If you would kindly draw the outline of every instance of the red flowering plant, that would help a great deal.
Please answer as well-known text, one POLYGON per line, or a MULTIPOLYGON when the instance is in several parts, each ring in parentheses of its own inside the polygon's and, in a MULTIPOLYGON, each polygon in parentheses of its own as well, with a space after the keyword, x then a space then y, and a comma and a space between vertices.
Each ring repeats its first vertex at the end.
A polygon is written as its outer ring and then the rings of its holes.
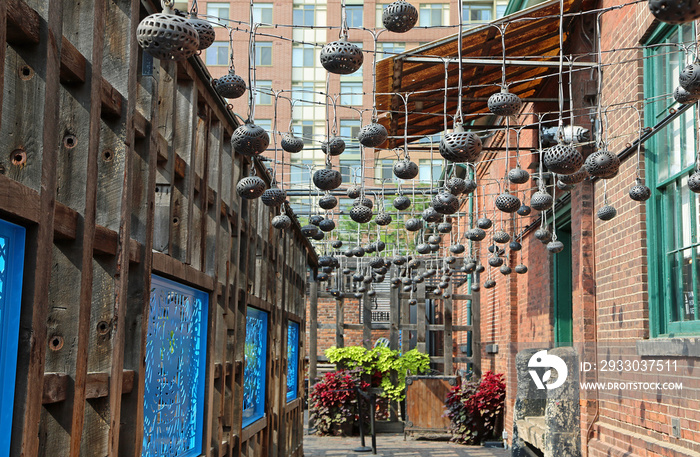
POLYGON ((452 441, 464 444, 478 444, 490 438, 497 438, 501 431, 504 405, 505 401, 505 390, 504 375, 487 371, 481 380, 469 380, 464 382, 459 386, 453 387, 447 395, 445 404, 447 410, 445 414, 451 421, 452 441))
POLYGON ((310 416, 316 428, 316 433, 321 435, 338 434, 351 434, 354 423, 358 420, 357 413, 357 393, 356 388, 365 391, 369 388, 369 384, 361 380, 359 371, 342 370, 328 373, 318 383, 313 386, 309 395, 310 416))

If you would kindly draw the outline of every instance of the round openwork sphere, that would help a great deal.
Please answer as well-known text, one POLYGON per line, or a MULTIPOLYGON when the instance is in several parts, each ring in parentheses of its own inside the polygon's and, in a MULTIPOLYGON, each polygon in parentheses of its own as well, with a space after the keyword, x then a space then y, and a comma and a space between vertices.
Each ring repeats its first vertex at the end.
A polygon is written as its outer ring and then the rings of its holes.
POLYGON ((247 199, 253 199, 258 198, 262 195, 265 190, 265 183, 260 177, 256 176, 250 176, 244 178, 239 181, 236 187, 237 194, 241 197, 247 199))
POLYGON ((332 156, 336 156, 340 155, 344 152, 346 144, 342 138, 338 137, 332 137, 327 141, 322 142, 321 148, 324 153, 332 156))
POLYGON ((284 151, 291 153, 297 153, 303 150, 304 146, 304 142, 303 139, 295 137, 292 133, 288 133, 283 135, 281 142, 281 145, 284 151))
POLYGON ((438 213, 447 215, 454 214, 459 208, 459 202, 458 198, 449 192, 445 191, 441 191, 433 197, 432 202, 433 207, 438 213))
POLYGON ((579 183, 583 181, 590 176, 589 175, 584 163, 584 167, 582 167, 576 172, 572 174, 568 175, 557 175, 558 180, 563 183, 572 185, 579 183))
POLYGON ((316 226, 319 226, 322 220, 324 220, 324 217, 320 215, 313 215, 309 217, 309 223, 316 226))
POLYGON ((373 208, 373 204, 372 200, 366 197, 361 198, 357 197, 353 203, 353 206, 363 205, 371 209, 373 208))
POLYGON ((484 288, 489 289, 490 289, 496 286, 496 281, 494 280, 490 279, 484 282, 484 288))
POLYGON ((502 265, 499 270, 501 274, 506 275, 508 275, 512 273, 512 268, 507 265, 502 265))
POLYGON ((487 103, 489 110, 494 114, 500 116, 513 116, 519 113, 522 106, 522 101, 516 94, 510 93, 507 89, 503 89, 501 92, 491 95, 488 100, 487 103))
POLYGON ((589 175, 599 178, 606 179, 615 177, 618 173, 620 165, 620 161, 617 156, 606 149, 602 149, 591 154, 585 161, 585 167, 589 175))
POLYGON ((617 211, 614 207, 609 205, 605 205, 598 210, 597 215, 600 220, 604 221, 608 221, 612 219, 617 215, 617 211))
POLYGON ((350 212, 350 216, 352 220, 358 223, 365 223, 369 222, 372 218, 373 214, 371 208, 363 205, 357 205, 352 208, 350 212))
POLYGON ((531 211, 531 207, 524 204, 516 211, 516 213, 521 216, 526 216, 530 215, 531 211))
POLYGON ((509 243, 509 249, 512 251, 520 251, 522 248, 522 244, 514 240, 509 243))
POLYGON ((323 240, 325 237, 325 233, 319 230, 316 234, 312 236, 313 239, 319 241, 323 240))
POLYGON ((405 226, 406 230, 410 232, 414 232, 420 230, 423 226, 423 222, 421 219, 415 218, 411 218, 406 221, 405 226))
POLYGON ((474 282, 471 286, 471 290, 475 292, 481 291, 480 290, 480 285, 476 282, 474 282))
POLYGON ((518 167, 510 170, 508 174, 508 178, 511 183, 518 184, 522 184, 527 182, 530 176, 528 172, 518 166, 518 167))
POLYGON ((461 244, 457 243, 457 244, 450 246, 449 251, 455 254, 460 254, 464 252, 465 252, 465 246, 461 244))
POLYGON ((301 229, 302 235, 306 236, 307 237, 312 237, 320 232, 319 228, 315 225, 311 224, 310 224, 303 226, 301 229))
POLYGON ((428 242, 431 244, 439 244, 441 241, 441 236, 437 235, 432 235, 428 237, 428 242))
POLYGON ((452 177, 446 181, 445 186, 453 195, 458 195, 466 192, 467 186, 466 182, 462 179, 457 177, 452 177))
POLYGON ((463 194, 469 194, 478 188, 476 181, 472 179, 465 179, 466 188, 463 194))
POLYGON ((441 215, 431 206, 425 209, 422 213, 422 218, 427 222, 436 222, 441 219, 441 215))
POLYGON ((495 242, 503 244, 509 242, 511 238, 509 234, 506 232, 502 230, 497 230, 499 231, 495 231, 493 235, 493 239, 495 242))
POLYGON ((479 228, 486 230, 492 227, 493 223, 492 220, 486 217, 482 217, 478 219, 476 223, 479 228))
POLYGON ((440 289, 447 289, 445 288, 449 287, 449 282, 445 281, 443 281, 439 283, 438 286, 440 289))
POLYGON ((408 197, 403 195, 398 195, 393 201, 393 205, 396 209, 400 210, 404 210, 409 208, 411 205, 411 201, 408 197))
MULTIPOLYGON (((353 248, 352 249, 352 255, 356 257, 363 257, 366 253, 363 247, 358 246, 353 248)), ((361 281, 365 278, 363 277, 359 280, 361 281)))
POLYGON ((540 241, 544 243, 551 241, 552 237, 551 232, 545 228, 541 228, 535 231, 535 237, 540 241))
POLYGON ((346 249, 343 253, 344 256, 349 258, 353 256, 353 252, 352 249, 346 249))
POLYGON ((697 92, 693 93, 688 91, 681 86, 677 86, 673 93, 674 98, 678 103, 683 104, 692 104, 698 101, 700 97, 700 93, 697 92))
POLYGON ((468 261, 470 262, 465 263, 462 268, 461 270, 466 273, 470 274, 474 272, 476 268, 476 262, 472 261, 468 261))
POLYGON ((234 132, 231 138, 231 144, 234 151, 242 155, 251 157, 259 154, 266 150, 269 145, 269 135, 263 128, 252 123, 246 123, 246 124, 239 126, 234 132))
POLYGON ((523 274, 527 273, 528 269, 526 265, 522 264, 518 264, 514 269, 515 272, 519 274, 523 274))
POLYGON ((418 12, 414 6, 403 0, 397 0, 386 7, 383 12, 382 17, 382 21, 385 28, 391 32, 400 33, 404 33, 412 29, 416 24, 418 17, 418 12))
POLYGON ((419 173, 419 169, 417 165, 413 162, 407 159, 403 159, 396 162, 393 167, 393 172, 395 176, 401 179, 412 179, 416 177, 419 173))
POLYGON ((700 4, 695 0, 669 1, 671 0, 649 0, 648 5, 651 12, 660 21, 672 24, 680 24, 692 21, 700 17, 700 4))
POLYGON ((386 141, 388 133, 385 127, 378 123, 373 123, 363 126, 358 134, 358 140, 364 147, 376 148, 386 141))
POLYGON ((421 254, 426 254, 432 251, 429 244, 425 243, 421 243, 416 246, 416 251, 421 254))
POLYGON ((505 249, 499 247, 495 244, 491 244, 493 245, 488 246, 487 250, 491 253, 497 252, 498 255, 504 255, 505 253, 505 249))
POLYGON ((429 244, 430 248, 430 251, 433 252, 437 252, 439 250, 440 246, 439 244, 435 244, 431 243, 429 244))
POLYGON ((338 202, 337 198, 333 195, 327 194, 320 198, 318 203, 320 208, 327 210, 333 209, 337 206, 338 202))
POLYGON ((478 264, 476 267, 475 271, 478 273, 481 273, 485 271, 485 267, 481 264, 478 264))
POLYGON ((631 199, 639 202, 648 200, 651 196, 651 192, 650 188, 645 185, 639 179, 636 184, 630 189, 629 194, 631 199))
POLYGON ((520 200, 515 196, 507 192, 504 192, 498 196, 495 200, 495 206, 500 210, 507 213, 514 213, 520 208, 521 204, 520 200))
POLYGON ((291 227, 292 221, 287 215, 282 214, 274 217, 271 222, 272 226, 277 229, 281 230, 285 230, 291 227))
POLYGON ((342 177, 341 173, 337 170, 325 168, 316 171, 313 176, 313 181, 315 186, 322 190, 331 190, 335 189, 341 185, 342 181, 342 177))
POLYGON ((547 250, 552 253, 558 253, 564 250, 564 245, 561 241, 557 240, 554 240, 556 241, 550 241, 547 245, 547 250))
POLYGON ((439 223, 437 227, 437 231, 440 233, 450 233, 452 230, 452 224, 449 222, 441 222, 443 223, 439 223))
POLYGON ((376 245, 376 250, 379 252, 381 252, 385 249, 386 245, 383 241, 380 240, 375 243, 372 243, 376 245))
POLYGON ((246 84, 242 77, 236 75, 233 69, 231 69, 228 74, 214 81, 214 88, 221 97, 231 99, 235 99, 240 97, 246 92, 246 84))
POLYGON ((420 259, 411 259, 408 263, 408 267, 413 269, 418 268, 422 265, 422 263, 420 259))
POLYGON ((205 20, 197 18, 195 14, 191 14, 190 18, 188 20, 189 24, 194 27, 197 32, 199 40, 198 50, 204 50, 208 48, 212 45, 215 40, 215 32, 213 27, 211 23, 205 20))
POLYGON ((338 249, 342 247, 343 246, 343 242, 340 240, 336 240, 331 243, 331 244, 333 248, 338 249))
POLYGON ((384 259, 380 257, 375 257, 369 260, 369 266, 375 269, 380 268, 384 266, 384 259))
POLYGON ((286 192, 283 190, 276 187, 272 187, 264 191, 261 197, 261 201, 267 206, 271 207, 275 207, 281 205, 286 199, 286 192))
POLYGON ((383 212, 383 213, 378 214, 375 219, 376 224, 380 226, 384 226, 389 225, 392 221, 392 216, 387 213, 383 212))
POLYGON ((480 138, 475 134, 471 132, 465 132, 461 126, 458 126, 453 133, 448 133, 443 136, 439 146, 439 153, 446 159, 455 162, 476 162, 480 156, 482 148, 482 143, 480 138))
POLYGON ((583 156, 581 154, 576 148, 571 145, 565 144, 558 144, 545 150, 543 156, 544 163, 550 171, 558 174, 567 175, 573 174, 580 169, 584 162, 583 156))
POLYGON ((160 60, 171 60, 178 61, 187 59, 196 53, 199 47, 199 37, 197 31, 187 19, 172 14, 162 13, 157 13, 148 16, 140 22, 137 28, 137 41, 144 50, 154 57, 160 60))
POLYGON ((493 267, 498 267, 502 265, 504 261, 503 258, 497 256, 493 256, 488 259, 488 264, 493 267))
POLYGON ((552 207, 553 203, 553 197, 548 193, 544 191, 536 191, 532 196, 530 202, 530 206, 534 209, 538 211, 543 211, 547 210, 552 207))
POLYGON ((700 193, 700 170, 696 170, 688 179, 688 186, 691 191, 695 193, 700 193))
POLYGON ((352 186, 347 189, 347 190, 346 194, 348 198, 352 198, 354 199, 360 197, 361 193, 361 191, 360 187, 356 186, 352 186))
POLYGON ((324 219, 324 220, 320 222, 319 227, 323 232, 329 232, 333 230, 336 226, 335 222, 331 219, 324 219))
POLYGON ((403 265, 407 261, 406 257, 402 256, 396 256, 392 259, 392 263, 395 265, 399 266, 403 265))
POLYGON ((479 228, 473 228, 468 230, 465 234, 466 238, 472 241, 479 241, 483 240, 486 236, 486 232, 483 229, 479 228))
POLYGON ((331 256, 319 256, 318 259, 318 265, 324 267, 330 266, 333 265, 333 257, 331 256))
POLYGON ((328 72, 336 74, 351 74, 355 72, 361 67, 364 57, 361 49, 343 38, 339 40, 329 43, 323 46, 320 55, 320 60, 322 65, 328 72))
POLYGON ((322 272, 317 274, 317 280, 321 282, 324 282, 329 280, 329 275, 326 273, 325 273, 322 272))
POLYGON ((364 248, 367 253, 372 253, 376 251, 376 245, 373 244, 375 243, 369 243, 365 245, 364 248))

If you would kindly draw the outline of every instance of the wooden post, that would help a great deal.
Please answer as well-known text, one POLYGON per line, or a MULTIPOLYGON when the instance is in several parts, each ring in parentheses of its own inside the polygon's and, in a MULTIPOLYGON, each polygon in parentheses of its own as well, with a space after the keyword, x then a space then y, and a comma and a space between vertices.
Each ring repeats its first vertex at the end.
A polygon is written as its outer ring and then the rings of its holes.
POLYGON ((369 297, 366 292, 364 292, 362 298, 363 333, 363 346, 367 349, 372 349, 372 318, 371 301, 369 297))
POLYGON ((418 284, 417 299, 417 340, 416 349, 422 353, 426 353, 426 331, 427 327, 426 302, 426 297, 425 282, 418 284))
MULTIPOLYGON (((453 320, 453 300, 451 294, 449 299, 443 299, 444 323, 443 341, 444 361, 444 375, 454 375, 453 360, 453 332, 452 328, 453 320)), ((453 291, 453 287, 450 283, 450 295, 453 291)))
POLYGON ((335 337, 336 343, 337 348, 344 347, 344 321, 345 323, 344 314, 344 298, 336 299, 336 333, 335 337))
POLYGON ((481 320, 480 311, 480 292, 476 291, 471 291, 472 302, 471 306, 472 322, 472 362, 473 372, 476 379, 480 379, 481 375, 481 350, 482 352, 480 324, 481 320))
POLYGON ((309 324, 310 328, 308 329, 309 335, 309 389, 314 385, 317 375, 317 370, 318 356, 317 352, 318 324, 318 281, 316 281, 316 271, 312 269, 311 276, 309 279, 310 283, 309 312, 309 324))

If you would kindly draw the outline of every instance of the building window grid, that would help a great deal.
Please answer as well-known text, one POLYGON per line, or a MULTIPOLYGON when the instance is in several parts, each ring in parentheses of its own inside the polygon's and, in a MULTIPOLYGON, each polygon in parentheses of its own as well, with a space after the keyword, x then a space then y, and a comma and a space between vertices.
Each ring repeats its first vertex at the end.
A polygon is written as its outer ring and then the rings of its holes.
POLYGON ((316 64, 316 48, 311 45, 294 45, 292 51, 292 66, 295 68, 315 68, 316 64))
POLYGON ((257 66, 272 66, 273 42, 256 42, 255 47, 255 62, 257 66))
POLYGON ((229 61, 229 46, 228 42, 222 41, 215 41, 206 51, 206 65, 217 66, 228 65, 229 61))
POLYGON ((273 3, 253 3, 253 21, 256 23, 266 25, 273 25, 273 3))
POLYGON ((428 3, 419 5, 419 26, 441 26, 449 24, 449 3, 428 3))
POLYGON ((463 22, 469 24, 476 24, 485 23, 491 21, 493 16, 494 6, 493 2, 465 1, 463 3, 463 22))
POLYGON ((293 9, 293 25, 298 26, 307 26, 311 27, 315 25, 316 20, 315 19, 316 9, 315 5, 296 5, 293 9))
POLYGON ((357 4, 355 5, 346 5, 346 13, 347 23, 348 27, 363 27, 363 16, 364 4, 357 4))
POLYGON ((430 183, 431 181, 435 183, 438 181, 442 173, 442 166, 443 162, 441 160, 421 159, 419 161, 419 180, 422 183, 430 183))
POLYGON ((361 106, 363 103, 363 83, 355 81, 340 81, 340 104, 346 106, 361 106))
POLYGON ((381 53, 379 58, 382 59, 394 56, 405 51, 406 49, 406 42, 379 42, 378 45, 377 50, 381 53))
POLYGON ((375 180, 377 184, 388 183, 394 183, 398 181, 398 180, 393 173, 393 169, 394 161, 390 159, 378 159, 375 164, 375 180))
POLYGON ((257 80, 255 88, 255 103, 258 105, 272 105, 272 81, 268 80, 257 80))
POLYGON ((207 4, 207 15, 210 20, 216 19, 220 21, 225 21, 229 19, 230 3, 217 3, 211 2, 207 4))

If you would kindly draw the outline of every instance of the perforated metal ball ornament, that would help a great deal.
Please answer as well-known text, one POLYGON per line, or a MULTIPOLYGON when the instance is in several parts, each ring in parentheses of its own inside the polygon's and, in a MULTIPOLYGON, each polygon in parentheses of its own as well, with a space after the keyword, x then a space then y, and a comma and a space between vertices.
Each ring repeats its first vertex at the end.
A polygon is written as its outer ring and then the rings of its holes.
POLYGON ((522 106, 522 100, 515 94, 511 93, 506 89, 502 89, 501 91, 490 96, 487 102, 488 107, 490 112, 499 116, 513 116, 519 113, 522 106))
POLYGON ((459 201, 457 197, 448 191, 441 191, 433 197, 432 202, 433 207, 438 213, 448 215, 456 213, 459 208, 459 201))
POLYGON ((291 227, 292 221, 287 215, 282 214, 274 217, 271 222, 272 226, 277 229, 281 230, 285 230, 291 227))
POLYGON ((306 236, 307 237, 312 237, 318 233, 319 233, 319 229, 316 225, 310 224, 309 224, 302 227, 301 230, 302 235, 306 236))
POLYGON ((698 101, 700 97, 700 93, 695 92, 695 93, 687 91, 686 89, 681 86, 677 86, 673 92, 673 96, 676 101, 681 104, 692 104, 698 101))
POLYGON ((407 260, 406 257, 402 256, 396 256, 392 259, 392 263, 395 265, 400 266, 404 264, 407 260))
POLYGON ((477 266, 474 272, 481 273, 485 271, 485 267, 481 264, 477 264, 477 266))
POLYGON ((421 243, 416 246, 416 251, 421 254, 426 254, 430 252, 431 252, 430 247, 430 245, 426 243, 421 243))
POLYGON ((361 190, 359 186, 352 186, 347 189, 346 194, 348 198, 352 198, 354 199, 360 197, 361 193, 361 190))
POLYGON ((283 135, 281 142, 281 146, 284 151, 291 153, 297 153, 303 150, 304 146, 304 142, 303 139, 296 137, 291 133, 287 133, 283 135))
POLYGON ((316 234, 312 236, 313 239, 319 241, 323 240, 325 237, 325 233, 319 230, 316 234))
POLYGON ((478 186, 475 180, 471 179, 465 179, 466 188, 463 194, 469 194, 476 190, 478 186))
POLYGON ((376 250, 379 252, 381 252, 385 249, 386 245, 383 241, 380 240, 375 243, 372 243, 376 245, 376 250))
POLYGON ((420 259, 412 259, 408 262, 407 266, 410 268, 414 268, 412 269, 419 268, 422 264, 422 263, 420 259))
POLYGON ((437 229, 439 233, 450 233, 452 230, 452 224, 449 222, 443 222, 438 224, 437 229))
POLYGON ((455 162, 468 162, 472 163, 477 161, 480 156, 482 148, 482 143, 480 138, 475 134, 471 132, 465 132, 462 126, 458 125, 454 130, 454 132, 445 134, 441 140, 439 147, 440 154, 447 160, 455 162))
POLYGON ((575 173, 568 175, 557 175, 558 180, 566 184, 571 184, 571 185, 579 183, 583 181, 589 177, 588 171, 586 170, 585 165, 575 173))
POLYGON ((324 219, 324 220, 320 222, 319 227, 323 232, 329 232, 333 230, 336 226, 335 222, 331 219, 324 219))
POLYGON ((530 200, 530 205, 532 209, 539 211, 543 211, 547 210, 551 208, 553 204, 553 197, 548 193, 544 191, 536 191, 532 196, 530 200))
POLYGON ((695 193, 700 193, 700 170, 696 170, 688 179, 688 184, 689 190, 690 190, 695 193))
POLYGON ((192 13, 191 14, 188 21, 194 28, 197 32, 199 40, 198 50, 204 50, 208 48, 212 45, 215 40, 215 32, 213 27, 211 23, 205 20, 197 18, 196 14, 192 13))
POLYGON ((464 272, 470 274, 474 272, 476 268, 476 262, 472 261, 469 261, 463 265, 462 270, 464 272))
POLYGON ((403 195, 398 195, 393 201, 393 205, 396 209, 400 210, 404 210, 408 209, 411 205, 411 201, 408 197, 403 195))
POLYGON ((565 246, 562 242, 558 240, 553 240, 555 241, 550 241, 547 245, 547 250, 552 253, 558 253, 562 252, 565 246))
POLYGON ((531 207, 527 205, 523 204, 516 212, 518 215, 523 216, 527 216, 531 214, 531 207))
POLYGON ((439 244, 429 243, 431 253, 432 252, 437 252, 439 250, 440 246, 439 244))
POLYGON ((504 261, 503 258, 497 256, 493 256, 488 259, 488 264, 492 267, 497 267, 502 266, 504 261))
POLYGON ((373 214, 371 208, 363 205, 358 205, 353 207, 350 211, 350 216, 352 220, 358 223, 365 223, 369 222, 372 218, 373 214))
POLYGON ((373 208, 373 201, 370 199, 366 197, 362 197, 362 198, 359 197, 354 200, 353 205, 354 206, 356 206, 361 205, 366 206, 371 209, 373 208))
POLYGON ((341 155, 344 151, 346 146, 345 142, 342 138, 338 137, 332 137, 327 141, 322 142, 321 148, 324 153, 332 156, 336 156, 341 155))
POLYGON ((506 275, 508 275, 512 273, 512 268, 507 265, 502 265, 499 270, 501 274, 506 275))
POLYGON ((597 216, 600 220, 604 221, 608 221, 612 219, 617 215, 617 211, 616 210, 613 206, 610 205, 606 205, 602 207, 597 211, 597 216))
POLYGON ((475 283, 472 283, 471 288, 472 291, 476 292, 480 291, 480 286, 477 282, 473 282, 475 283))
POLYGON ((283 190, 276 187, 272 187, 264 191, 261 197, 261 200, 266 206, 273 207, 281 206, 280 205, 285 202, 286 198, 286 192, 283 190))
POLYGON ((393 172, 395 176, 401 179, 413 179, 418 175, 419 171, 419 167, 413 162, 407 159, 403 159, 396 162, 393 167, 393 172))
POLYGON ((375 122, 366 125, 361 128, 358 134, 358 140, 363 146, 371 148, 377 148, 387 140, 388 132, 384 126, 375 122))
POLYGON ((418 11, 413 5, 403 0, 398 0, 388 5, 384 10, 382 16, 382 23, 387 30, 397 33, 404 33, 412 29, 416 24, 418 17, 418 11))
POLYGON ((585 160, 585 168, 589 175, 595 177, 605 179, 609 179, 614 177, 619 173, 620 161, 617 156, 606 149, 602 149, 594 152, 585 160))
POLYGON ((680 24, 692 21, 700 17, 700 4, 695 0, 682 0, 678 1, 664 0, 649 0, 648 5, 651 12, 660 21, 672 24, 680 24))
POLYGON ((329 43, 323 46, 320 55, 320 60, 323 67, 330 73, 345 75, 354 73, 361 67, 364 57, 361 49, 355 45, 348 42, 344 37, 336 41, 329 43))
POLYGON ((352 252, 353 256, 358 257, 362 257, 364 256, 366 252, 365 252, 364 248, 357 246, 352 249, 352 252))
POLYGON ((492 227, 493 223, 492 220, 486 217, 482 217, 478 219, 477 218, 476 226, 480 228, 486 230, 492 227))
POLYGON ((260 177, 256 176, 249 176, 241 179, 238 183, 236 187, 237 194, 242 198, 249 199, 253 199, 258 198, 262 195, 265 190, 265 183, 260 177))
POLYGON ((323 168, 316 171, 313 176, 313 182, 316 187, 322 190, 332 190, 338 188, 342 183, 342 176, 340 171, 329 168, 323 168))
POLYGON ((323 273, 317 273, 316 279, 321 282, 324 282, 328 280, 329 279, 329 275, 326 273, 321 272, 323 273))
POLYGON ((454 254, 460 254, 464 252, 465 252, 465 246, 461 244, 458 243, 451 246, 450 246, 449 250, 454 254))
POLYGON ((376 257, 369 260, 369 266, 376 269, 376 268, 380 268, 384 266, 384 260, 380 257, 376 257))
POLYGON ((320 208, 327 210, 333 209, 337 206, 338 202, 337 198, 333 195, 327 194, 320 198, 318 203, 320 208))
POLYGON ((445 288, 449 287, 449 282, 445 281, 438 283, 438 287, 441 289, 447 289, 445 288))
POLYGON ((515 272, 519 274, 523 274, 527 273, 528 269, 526 265, 522 264, 518 264, 514 269, 515 272))
POLYGON ((580 169, 584 162, 582 154, 574 147, 568 144, 558 144, 545 150, 543 156, 543 161, 548 170, 555 173, 565 175, 573 174, 580 169))
POLYGON ((495 244, 491 244, 493 245, 488 246, 487 250, 491 253, 497 252, 498 255, 504 255, 505 253, 505 249, 501 248, 497 245, 495 244))
POLYGON ((422 213, 422 218, 427 222, 436 222, 441 219, 441 215, 432 206, 428 206, 422 213))
POLYGON ((343 246, 343 242, 340 240, 336 240, 331 243, 331 244, 333 248, 338 249, 342 247, 343 246))
POLYGON ((552 238, 551 232, 547 229, 543 228, 541 228, 535 231, 535 237, 540 241, 544 243, 548 243, 552 238))
POLYGON ((639 202, 648 200, 651 196, 651 192, 650 188, 645 185, 641 180, 637 180, 636 184, 629 190, 629 194, 631 199, 635 201, 639 201, 639 202))
POLYGON ((508 178, 511 183, 518 184, 522 184, 528 181, 530 176, 528 172, 518 166, 518 167, 510 170, 508 174, 508 178))
POLYGON ((319 226, 319 225, 324 218, 323 216, 319 215, 313 215, 309 217, 309 223, 315 225, 315 226, 319 226))
POLYGON ((323 267, 330 266, 333 264, 333 258, 330 256, 319 256, 318 259, 318 265, 323 267))
POLYGON ((502 192, 495 200, 495 206, 501 211, 508 213, 513 213, 517 211, 521 206, 520 200, 515 196, 507 192, 502 192))
POLYGON ((234 132, 231 138, 231 145, 234 151, 242 155, 251 157, 260 154, 266 150, 269 145, 269 135, 263 128, 252 123, 246 123, 237 128, 234 132))
POLYGON ((467 188, 466 182, 462 179, 457 177, 452 177, 445 182, 445 187, 454 195, 459 195, 465 192, 467 188))
POLYGON ((512 251, 520 251, 522 248, 522 244, 517 241, 514 240, 509 243, 509 249, 512 251))
POLYGON ((511 238, 509 234, 506 232, 502 230, 497 230, 499 231, 495 231, 493 235, 493 239, 495 242, 503 244, 509 242, 511 238))
POLYGON ((382 212, 377 215, 375 219, 376 224, 380 226, 384 226, 389 225, 392 221, 392 217, 388 213, 382 212))
POLYGON ((484 282, 484 288, 489 289, 490 289, 496 286, 496 281, 494 280, 490 279, 484 282))
POLYGON ((421 219, 415 218, 410 218, 405 222, 405 226, 406 230, 410 232, 414 232, 420 230, 423 226, 423 222, 421 219))
POLYGON ((432 235, 428 237, 428 242, 432 244, 439 244, 441 241, 441 236, 437 235, 432 235))
POLYGON ((234 99, 241 97, 245 92, 247 87, 245 82, 242 77, 236 75, 234 69, 230 69, 227 75, 225 75, 213 81, 214 87, 217 93, 223 98, 234 99))
POLYGON ((465 234, 465 235, 469 240, 474 241, 479 241, 483 240, 486 236, 486 232, 482 229, 478 228, 473 228, 468 230, 465 234))
POLYGON ((185 18, 170 14, 171 10, 167 7, 163 12, 150 15, 143 19, 138 25, 136 34, 138 43, 147 53, 160 60, 170 60, 177 61, 186 60, 197 52, 199 47, 199 35, 194 26, 185 18))

